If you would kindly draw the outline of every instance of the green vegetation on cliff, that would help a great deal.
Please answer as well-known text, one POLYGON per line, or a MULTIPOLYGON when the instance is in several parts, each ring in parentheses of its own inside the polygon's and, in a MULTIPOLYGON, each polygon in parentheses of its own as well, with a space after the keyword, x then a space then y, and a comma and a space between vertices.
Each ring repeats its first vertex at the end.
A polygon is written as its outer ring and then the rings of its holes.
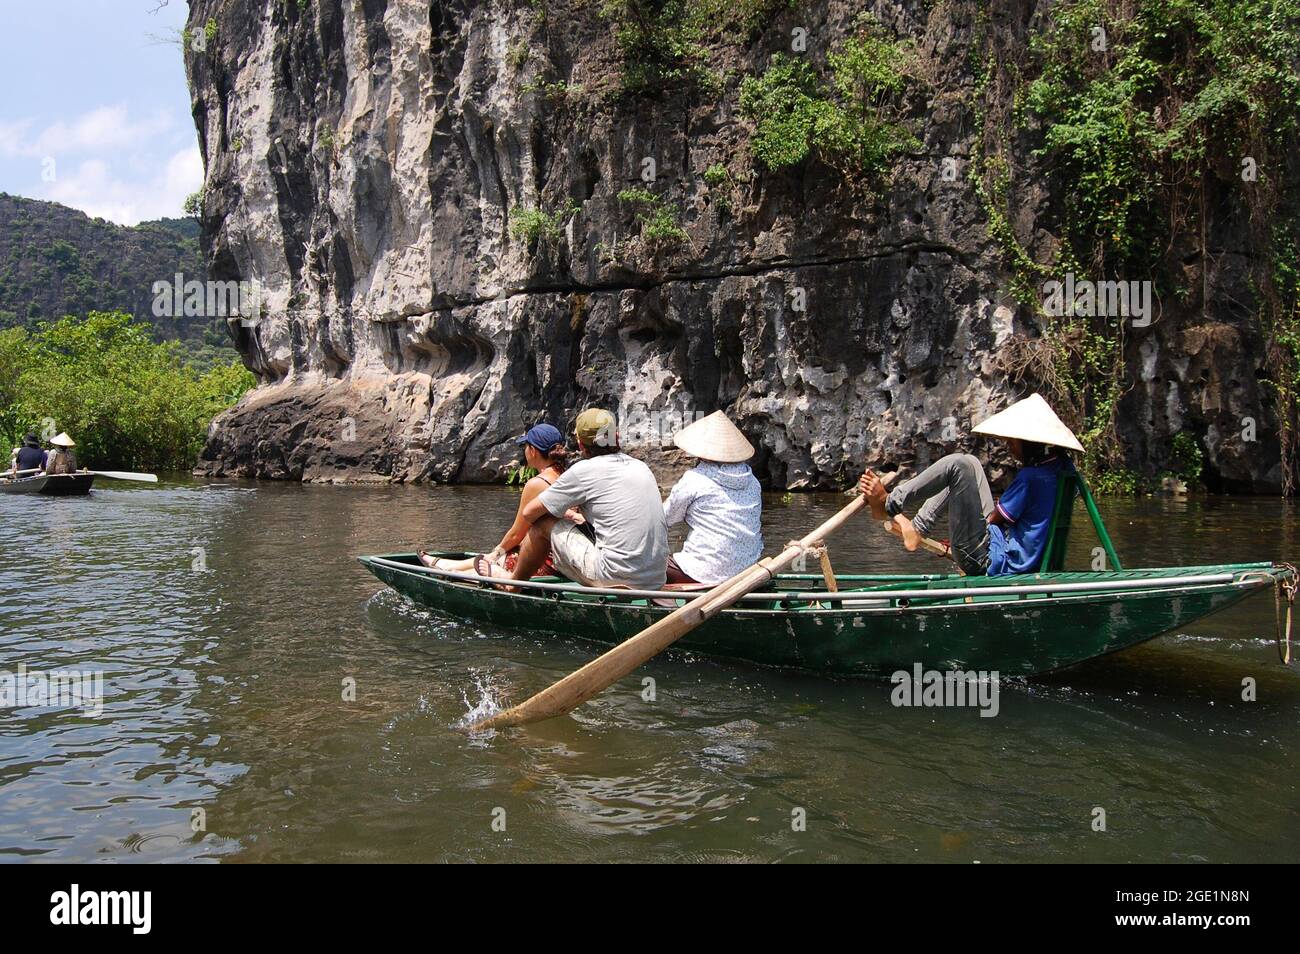
POLYGON ((517 206, 511 210, 509 217, 509 231, 513 238, 522 240, 530 245, 535 243, 558 244, 563 237, 565 228, 569 220, 579 212, 580 208, 577 202, 570 198, 556 208, 549 211, 542 208, 517 206))
MULTIPOLYGON (((1300 396, 1300 300, 1293 262, 1299 210, 1287 158, 1295 153, 1300 106, 1300 2, 1291 0, 1061 0, 1032 40, 1023 62, 1002 63, 989 47, 975 102, 979 134, 971 171, 989 216, 989 230, 1001 243, 1015 272, 1016 298, 1038 311, 1047 328, 1042 338, 1012 351, 1011 371, 1048 389, 1078 420, 1094 480, 1120 489, 1143 483, 1127 470, 1115 425, 1126 380, 1127 316, 1081 314, 1047 315, 1042 309, 1042 282, 1071 272, 1078 281, 1150 282, 1158 299, 1173 298, 1211 322, 1254 315, 1267 352, 1266 365, 1279 419, 1286 490, 1300 472, 1297 401, 1300 396), (1036 154, 1049 162, 1050 192, 1061 197, 1061 246, 1054 262, 1037 262, 1017 240, 1009 222, 1012 179, 1009 141, 1016 134, 1037 138, 1036 154), (1212 287, 1224 250, 1211 247, 1209 237, 1238 229, 1241 243, 1251 248, 1253 302, 1225 306, 1212 287), (987 111, 997 103, 986 95, 994 75, 1013 84, 1011 110, 995 123, 987 111)), ((1183 440, 1169 450, 1186 479, 1200 476, 1200 449, 1183 440)))
POLYGON ((920 144, 896 115, 892 105, 905 86, 906 46, 867 29, 848 39, 829 55, 830 77, 822 80, 805 59, 776 54, 762 76, 745 78, 740 91, 740 109, 757 123, 751 146, 755 159, 770 171, 800 165, 813 154, 851 180, 868 180, 881 176, 895 156, 920 144))
POLYGON ((175 469, 192 467, 203 444, 209 422, 255 384, 252 375, 239 364, 217 364, 202 373, 183 361, 178 343, 151 341, 150 327, 122 313, 93 312, 84 318, 67 317, 52 323, 40 323, 32 330, 18 327, 0 330, 0 452, 6 453, 27 430, 69 432, 77 442, 79 462, 87 466, 113 466, 146 469, 175 469))
POLYGON ((702 35, 701 11, 689 0, 601 0, 600 12, 613 26, 616 42, 623 59, 622 85, 626 92, 636 93, 699 78, 707 54, 700 42, 702 35))
POLYGON ((654 250, 663 250, 687 243, 690 238, 678 223, 678 216, 675 210, 664 202, 662 198, 647 190, 638 188, 619 191, 619 200, 635 208, 635 218, 640 227, 640 238, 654 250))

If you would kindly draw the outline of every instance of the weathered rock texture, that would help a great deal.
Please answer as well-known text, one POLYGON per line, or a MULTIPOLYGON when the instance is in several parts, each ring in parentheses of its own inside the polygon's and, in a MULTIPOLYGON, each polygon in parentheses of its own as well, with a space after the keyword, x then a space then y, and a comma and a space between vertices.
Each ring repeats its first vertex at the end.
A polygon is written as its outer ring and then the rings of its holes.
MULTIPOLYGON (((926 461, 969 443, 969 422, 1019 395, 998 360, 1010 337, 1039 335, 1038 320, 1009 298, 1009 275, 967 171, 975 136, 976 82, 972 70, 991 47, 999 64, 1023 50, 1038 4, 994 0, 988 29, 977 29, 978 3, 815 0, 778 13, 760 34, 713 38, 708 47, 721 90, 679 89, 651 97, 618 94, 619 52, 595 2, 442 0, 191 0, 190 28, 218 25, 206 52, 187 55, 194 111, 206 162, 205 236, 211 278, 257 279, 267 288, 265 318, 232 332, 261 386, 213 424, 200 471, 302 479, 498 480, 518 456, 512 438, 543 417, 564 425, 587 403, 622 409, 628 442, 667 467, 667 436, 684 417, 724 407, 760 447, 755 469, 772 487, 838 486, 869 460, 926 461), (789 46, 793 26, 808 29, 810 58, 819 65, 863 9, 915 44, 920 74, 903 103, 921 147, 897 161, 891 181, 872 197, 813 160, 795 173, 765 174, 748 153, 753 126, 737 109, 739 83, 789 46), (634 242, 638 227, 618 191, 640 186, 646 157, 657 164, 652 190, 678 211, 690 245, 658 259, 634 242), (582 206, 561 240, 530 244, 509 234, 512 208, 555 209, 570 197, 582 206), (734 184, 709 187, 702 173, 715 163, 727 167, 734 184), (538 81, 577 85, 569 94, 535 88, 538 81), (942 175, 945 156, 961 171, 952 182, 942 175), (794 309, 795 289, 804 289, 807 310, 794 309)), ((1250 316, 1243 227, 1227 217, 1210 302, 1164 302, 1152 327, 1132 330, 1127 345, 1131 384, 1119 418, 1128 464, 1153 474, 1168 462, 1173 435, 1186 430, 1203 442, 1211 484, 1241 490, 1276 490, 1278 447, 1258 379, 1260 342, 1250 316), (1236 441, 1243 416, 1259 421, 1258 443, 1236 441)), ((1043 262, 1056 252, 1060 204, 1037 174, 1031 143, 1017 144, 1012 223, 1021 242, 1043 262)))

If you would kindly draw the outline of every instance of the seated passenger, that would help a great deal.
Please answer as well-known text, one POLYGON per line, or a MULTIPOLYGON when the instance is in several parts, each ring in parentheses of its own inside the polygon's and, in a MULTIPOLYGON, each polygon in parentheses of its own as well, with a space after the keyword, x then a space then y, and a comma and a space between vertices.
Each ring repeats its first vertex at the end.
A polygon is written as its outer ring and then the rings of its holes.
POLYGON ((915 550, 946 509, 953 558, 967 575, 1002 575, 1035 572, 1042 561, 1055 506, 1059 476, 1073 469, 1066 448, 1082 452, 1082 445, 1038 394, 1014 404, 975 427, 974 432, 1004 438, 1012 455, 1024 465, 996 503, 979 460, 968 454, 948 455, 888 493, 872 470, 865 471, 858 485, 878 520, 892 519, 908 550, 915 550), (904 512, 914 509, 915 516, 909 519, 904 512))
POLYGON ((35 432, 28 432, 24 437, 22 446, 14 449, 11 456, 11 469, 15 476, 34 476, 34 473, 20 474, 15 473, 22 471, 42 471, 47 467, 48 454, 40 448, 40 442, 35 432))
POLYGON ((574 430, 583 459, 574 463, 547 489, 523 508, 521 515, 531 526, 521 546, 519 560, 511 576, 518 581, 528 579, 549 556, 560 573, 587 586, 657 589, 664 584, 668 551, 666 530, 657 483, 650 469, 642 462, 620 451, 614 416, 607 411, 591 408, 580 413, 574 430), (586 519, 583 527, 563 517, 573 507, 586 519))
MULTIPOLYGON (((531 525, 521 517, 523 509, 543 491, 554 483, 564 471, 568 455, 561 432, 548 422, 534 426, 515 442, 524 446, 524 464, 537 472, 523 487, 515 519, 498 544, 488 553, 462 560, 437 559, 420 549, 418 556, 423 564, 432 568, 456 572, 472 572, 485 576, 510 574, 517 564, 519 546, 531 525)), ((554 575, 554 570, 548 558, 534 575, 554 575)))
POLYGON ((670 527, 684 521, 690 530, 681 551, 669 557, 666 582, 720 584, 760 560, 763 548, 761 529, 761 487, 746 462, 754 455, 754 448, 721 409, 689 425, 674 436, 676 446, 701 462, 680 477, 663 504, 666 523, 670 527))

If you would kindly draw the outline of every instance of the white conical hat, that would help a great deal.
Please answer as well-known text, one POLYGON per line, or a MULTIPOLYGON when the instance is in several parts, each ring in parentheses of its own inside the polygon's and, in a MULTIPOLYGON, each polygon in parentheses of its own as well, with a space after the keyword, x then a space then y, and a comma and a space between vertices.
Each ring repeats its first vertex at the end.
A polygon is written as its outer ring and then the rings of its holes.
POLYGON ((723 411, 719 410, 685 427, 674 436, 675 445, 691 456, 718 463, 736 463, 746 461, 754 455, 755 449, 723 411))
POLYGON ((1013 438, 1072 449, 1082 453, 1084 449, 1076 437, 1038 393, 1013 404, 1004 410, 988 418, 973 428, 973 432, 1006 438, 1013 438))
POLYGON ((50 443, 57 446, 66 447, 76 447, 75 443, 72 439, 65 431, 50 439, 50 443))

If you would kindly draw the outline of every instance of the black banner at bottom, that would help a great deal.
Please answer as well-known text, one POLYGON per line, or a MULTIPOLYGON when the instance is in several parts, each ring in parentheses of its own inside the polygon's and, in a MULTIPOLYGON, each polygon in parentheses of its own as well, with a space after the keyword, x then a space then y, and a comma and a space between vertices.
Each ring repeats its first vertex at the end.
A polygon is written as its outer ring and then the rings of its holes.
POLYGON ((10 941, 45 933, 136 943, 164 940, 202 941, 207 930, 248 930, 260 939, 325 937, 334 943, 374 938, 375 929, 428 932, 434 918, 443 929, 458 922, 524 931, 526 925, 574 925, 577 917, 624 917, 639 930, 661 931, 667 923, 708 921, 743 928, 743 913, 754 906, 747 893, 762 898, 763 915, 754 927, 834 913, 847 926, 858 920, 872 935, 913 932, 946 919, 1050 930, 1056 935, 1124 934, 1186 936, 1194 932, 1228 942, 1258 928, 1282 928, 1288 916, 1285 868, 1252 867, 1066 866, 874 867, 862 870, 823 866, 809 886, 806 873, 792 884, 778 871, 769 881, 743 882, 733 869, 722 884, 717 871, 622 867, 591 885, 588 873, 566 865, 549 871, 469 870, 438 867, 123 866, 103 867, 0 865, 0 903, 10 941), (707 916, 708 904, 718 905, 715 917, 707 916), (499 923, 494 909, 510 912, 499 923))

